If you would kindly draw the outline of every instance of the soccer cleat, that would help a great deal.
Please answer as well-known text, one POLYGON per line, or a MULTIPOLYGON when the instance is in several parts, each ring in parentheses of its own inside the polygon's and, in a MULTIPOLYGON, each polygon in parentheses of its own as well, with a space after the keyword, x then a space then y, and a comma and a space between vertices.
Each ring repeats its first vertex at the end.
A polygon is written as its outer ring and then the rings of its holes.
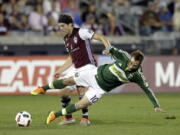
POLYGON ((89 119, 85 118, 82 117, 80 121, 80 125, 85 126, 89 126, 91 123, 89 119))
POLYGON ((68 118, 64 117, 60 120, 62 121, 58 124, 61 125, 67 125, 74 124, 75 123, 75 119, 73 118, 68 118))
POLYGON ((36 88, 36 89, 31 91, 31 95, 34 95, 45 94, 45 90, 41 87, 40 87, 36 88))
POLYGON ((48 115, 47 120, 46 118, 46 123, 47 125, 51 122, 56 119, 54 112, 55 111, 51 111, 48 115))

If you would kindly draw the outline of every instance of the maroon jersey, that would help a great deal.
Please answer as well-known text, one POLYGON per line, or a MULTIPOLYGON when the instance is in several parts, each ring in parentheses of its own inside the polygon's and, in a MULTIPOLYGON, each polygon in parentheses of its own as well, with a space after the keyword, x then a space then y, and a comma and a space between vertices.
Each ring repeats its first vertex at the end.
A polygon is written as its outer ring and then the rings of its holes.
POLYGON ((94 33, 93 31, 87 29, 79 28, 73 28, 73 31, 71 35, 70 36, 66 36, 64 37, 65 45, 66 49, 70 55, 72 59, 73 65, 74 63, 75 68, 79 68, 84 66, 88 64, 91 64, 96 65, 96 62, 93 55, 90 40, 92 37, 94 33))

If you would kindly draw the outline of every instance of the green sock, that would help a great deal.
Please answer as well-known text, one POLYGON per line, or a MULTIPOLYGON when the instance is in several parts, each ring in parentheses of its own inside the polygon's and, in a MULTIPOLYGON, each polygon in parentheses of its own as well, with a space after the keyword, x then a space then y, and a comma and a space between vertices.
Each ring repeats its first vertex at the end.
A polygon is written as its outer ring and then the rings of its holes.
POLYGON ((48 86, 50 85, 46 85, 41 87, 46 91, 49 89, 52 89, 48 86))
POLYGON ((62 111, 63 109, 57 112, 55 112, 55 116, 57 117, 66 115, 67 114, 70 114, 77 111, 78 109, 77 110, 75 104, 69 104, 65 109, 65 110, 66 114, 61 113, 63 112, 62 111))
POLYGON ((77 111, 78 110, 75 105, 76 104, 69 104, 66 108, 66 109, 67 114, 70 114, 77 111))
POLYGON ((61 89, 66 87, 67 85, 64 84, 64 80, 63 79, 57 80, 56 80, 49 84, 41 87, 46 91, 50 89, 61 89))
POLYGON ((60 116, 64 116, 62 115, 62 111, 59 111, 54 113, 56 118, 60 116))
POLYGON ((64 80, 62 79, 58 80, 53 81, 53 87, 56 89, 62 89, 66 87, 67 85, 64 84, 64 80))

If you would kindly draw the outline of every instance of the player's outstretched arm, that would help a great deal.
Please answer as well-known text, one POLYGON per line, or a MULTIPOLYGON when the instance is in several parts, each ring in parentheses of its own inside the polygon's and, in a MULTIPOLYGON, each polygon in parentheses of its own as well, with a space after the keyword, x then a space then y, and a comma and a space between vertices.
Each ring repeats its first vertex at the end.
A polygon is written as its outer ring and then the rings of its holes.
POLYGON ((107 56, 111 56, 112 58, 112 54, 107 50, 103 50, 102 54, 106 55, 107 56))
POLYGON ((154 111, 157 112, 165 112, 161 107, 160 109, 160 105, 159 102, 154 93, 150 88, 148 84, 145 80, 144 78, 142 81, 143 82, 138 85, 143 89, 143 90, 146 94, 154 106, 154 111))
MULTIPOLYGON (((154 93, 150 88, 142 72, 141 71, 138 77, 137 75, 136 81, 135 81, 142 89, 148 97, 154 106, 154 108, 161 108, 160 107, 160 106, 159 102, 154 93)), ((159 109, 156 110, 158 111, 159 109)))
POLYGON ((107 49, 103 51, 103 54, 109 56, 113 57, 114 59, 118 59, 122 61, 126 61, 130 59, 131 55, 130 57, 130 53, 129 55, 127 52, 120 49, 118 49, 112 46, 111 46, 107 48, 105 48, 107 49))
POLYGON ((108 48, 112 45, 110 43, 104 35, 98 34, 95 33, 92 38, 93 39, 100 41, 101 41, 106 48, 108 48))
POLYGON ((64 64, 62 66, 61 65, 57 71, 56 71, 54 76, 57 78, 59 78, 61 73, 62 73, 68 69, 68 68, 72 66, 72 60, 70 56, 66 59, 66 60, 64 64))

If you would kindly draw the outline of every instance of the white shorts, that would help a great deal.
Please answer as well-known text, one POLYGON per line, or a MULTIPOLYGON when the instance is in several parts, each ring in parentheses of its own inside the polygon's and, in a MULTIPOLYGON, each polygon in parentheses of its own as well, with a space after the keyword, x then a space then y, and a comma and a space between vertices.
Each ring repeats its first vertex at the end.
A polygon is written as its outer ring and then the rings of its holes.
POLYGON ((79 72, 74 75, 74 79, 76 83, 77 86, 80 86, 89 87, 88 91, 85 94, 89 101, 93 104, 99 99, 101 98, 104 93, 107 93, 102 89, 100 88, 96 81, 95 75, 97 74, 97 67, 96 67, 82 71, 79 72))
MULTIPOLYGON (((71 66, 66 72, 65 76, 58 79, 62 79, 71 77, 75 74, 75 70, 77 70, 73 67, 75 66, 71 66)), ((76 85, 72 85, 74 86, 66 86, 66 88, 67 88, 71 91, 76 90, 77 89, 76 85)))
MULTIPOLYGON (((67 70, 65 72, 65 76, 58 78, 61 79, 68 78, 73 76, 75 72, 75 70, 74 66, 72 66, 67 70)), ((71 91, 78 89, 76 87, 76 85, 72 85, 74 86, 66 86, 66 88, 67 88, 71 91)))
MULTIPOLYGON (((67 70, 67 74, 64 74, 66 75, 62 78, 67 78, 72 77, 79 72, 86 71, 87 70, 91 70, 97 67, 91 64, 88 64, 80 68, 75 68, 72 66, 67 70)), ((70 89, 72 92, 72 90, 76 90, 77 89, 76 85, 72 85, 74 86, 66 86, 66 88, 70 89)), ((62 79, 61 77, 60 79, 62 79)))

